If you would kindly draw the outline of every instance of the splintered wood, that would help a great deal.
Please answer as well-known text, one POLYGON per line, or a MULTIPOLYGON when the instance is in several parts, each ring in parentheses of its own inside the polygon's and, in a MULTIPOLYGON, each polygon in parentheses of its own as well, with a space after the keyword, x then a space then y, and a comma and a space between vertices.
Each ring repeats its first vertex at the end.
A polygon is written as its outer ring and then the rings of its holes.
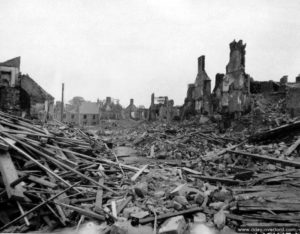
POLYGON ((35 122, 0 112, 0 232, 49 232, 62 227, 75 227, 79 231, 82 224, 91 220, 105 228, 104 233, 151 233, 182 232, 190 226, 208 223, 219 229, 228 228, 230 234, 235 232, 228 227, 237 228, 242 225, 263 224, 267 227, 273 224, 287 223, 289 227, 300 223, 300 198, 299 121, 281 124, 278 119, 274 128, 254 134, 247 130, 249 121, 243 117, 247 127, 245 131, 236 130, 220 133, 213 122, 207 119, 205 124, 199 124, 198 120, 170 124, 137 122, 133 128, 119 128, 116 122, 105 121, 98 132, 75 128, 56 121, 41 125, 35 122), (288 137, 284 131, 289 131, 288 137))

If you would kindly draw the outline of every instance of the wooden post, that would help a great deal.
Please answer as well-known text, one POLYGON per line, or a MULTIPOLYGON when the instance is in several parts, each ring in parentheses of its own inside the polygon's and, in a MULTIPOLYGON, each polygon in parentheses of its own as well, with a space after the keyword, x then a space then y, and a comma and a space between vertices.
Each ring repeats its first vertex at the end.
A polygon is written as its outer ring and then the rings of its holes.
POLYGON ((64 107, 64 83, 62 83, 62 90, 61 105, 61 122, 63 122, 64 107))

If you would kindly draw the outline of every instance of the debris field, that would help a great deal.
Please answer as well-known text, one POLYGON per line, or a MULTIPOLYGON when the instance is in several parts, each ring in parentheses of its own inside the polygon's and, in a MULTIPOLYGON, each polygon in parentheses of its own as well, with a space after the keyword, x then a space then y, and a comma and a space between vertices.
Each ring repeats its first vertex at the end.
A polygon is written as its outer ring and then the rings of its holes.
POLYGON ((128 121, 130 126, 122 127, 122 121, 108 122, 97 129, 75 128, 54 120, 44 124, 0 112, 0 172, 0 232, 48 232, 65 227, 77 227, 89 221, 96 223, 100 233, 193 233, 197 225, 204 225, 221 233, 234 233, 243 227, 297 227, 300 222, 300 162, 299 158, 300 132, 300 118, 290 118, 278 111, 274 111, 274 103, 269 103, 261 107, 262 114, 258 117, 252 112, 235 120, 225 133, 220 133, 217 120, 204 117, 169 123, 165 122, 128 121))

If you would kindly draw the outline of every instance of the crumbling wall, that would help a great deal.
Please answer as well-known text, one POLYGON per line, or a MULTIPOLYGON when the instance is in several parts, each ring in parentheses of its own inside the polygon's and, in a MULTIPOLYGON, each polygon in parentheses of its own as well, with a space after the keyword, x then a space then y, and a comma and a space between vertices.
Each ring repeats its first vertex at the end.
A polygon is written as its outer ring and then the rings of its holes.
POLYGON ((211 80, 207 74, 205 70, 205 56, 203 55, 198 58, 198 71, 194 84, 189 84, 187 94, 181 113, 181 119, 187 118, 189 115, 193 115, 197 113, 204 114, 210 114, 212 113, 211 90, 211 80))
POLYGON ((223 79, 225 75, 220 73, 217 73, 215 79, 215 86, 212 95, 212 100, 213 112, 216 113, 221 113, 222 108, 221 101, 223 88, 223 79))
POLYGON ((286 107, 289 113, 292 117, 300 116, 300 79, 299 82, 292 85, 287 86, 286 103, 286 107))
POLYGON ((130 99, 130 103, 125 110, 125 118, 128 119, 139 119, 138 112, 137 113, 138 108, 134 105, 134 99, 130 99))
POLYGON ((243 44, 242 40, 238 41, 239 42, 233 41, 230 45, 230 57, 228 65, 226 67, 226 73, 224 77, 219 76, 215 79, 218 79, 216 86, 214 90, 214 95, 217 102, 220 102, 216 106, 220 109, 222 113, 231 114, 240 114, 249 110, 251 102, 250 101, 250 76, 245 73, 245 50, 246 44, 243 44))
POLYGON ((208 76, 205 70, 205 56, 203 55, 198 58, 198 71, 196 79, 194 85, 195 83, 194 95, 195 105, 195 109, 197 113, 211 113, 211 103, 210 99, 211 91, 211 80, 208 76))

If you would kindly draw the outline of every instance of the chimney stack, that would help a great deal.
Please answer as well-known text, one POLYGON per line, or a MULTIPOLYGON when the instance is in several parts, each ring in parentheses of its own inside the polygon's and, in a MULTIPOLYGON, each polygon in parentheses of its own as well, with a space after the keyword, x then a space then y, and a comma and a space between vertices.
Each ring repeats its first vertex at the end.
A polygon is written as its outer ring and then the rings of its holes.
POLYGON ((152 93, 151 98, 151 105, 154 105, 154 93, 152 93))
POLYGON ((300 83, 300 73, 296 78, 296 83, 300 83))
POLYGON ((134 99, 130 99, 130 105, 134 105, 134 99))
POLYGON ((198 60, 198 73, 203 72, 205 69, 205 56, 203 55, 199 57, 198 60))
POLYGON ((111 97, 106 97, 106 103, 111 103, 111 97))

